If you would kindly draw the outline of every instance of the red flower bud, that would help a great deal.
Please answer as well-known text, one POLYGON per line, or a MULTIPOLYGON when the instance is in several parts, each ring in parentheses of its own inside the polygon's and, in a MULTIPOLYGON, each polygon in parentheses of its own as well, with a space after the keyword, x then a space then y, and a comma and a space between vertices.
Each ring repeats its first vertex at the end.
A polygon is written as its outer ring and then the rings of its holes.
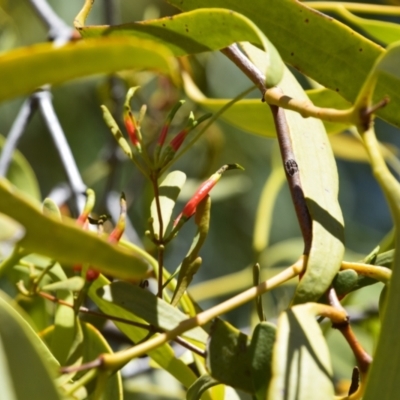
POLYGON ((195 213, 197 205, 205 198, 220 179, 222 175, 226 170, 233 169, 243 169, 240 165, 236 164, 227 164, 222 167, 206 181, 202 183, 190 200, 188 201, 183 210, 175 220, 172 227, 176 227, 182 217, 186 220, 188 219, 195 213))
POLYGON ((100 272, 91 268, 89 268, 86 273, 86 281, 91 282, 92 282, 98 278, 100 274, 100 272))
POLYGON ((171 148, 174 153, 180 148, 189 131, 188 129, 185 129, 180 132, 171 140, 170 145, 171 148))
POLYGON ((121 210, 119 219, 114 229, 111 233, 108 238, 108 242, 112 243, 116 243, 119 241, 123 234, 125 229, 126 219, 126 202, 124 193, 122 193, 121 196, 120 200, 121 210))
POLYGON ((141 149, 141 145, 137 135, 137 131, 136 122, 131 112, 129 111, 125 111, 124 114, 124 121, 125 127, 131 142, 137 149, 141 149))

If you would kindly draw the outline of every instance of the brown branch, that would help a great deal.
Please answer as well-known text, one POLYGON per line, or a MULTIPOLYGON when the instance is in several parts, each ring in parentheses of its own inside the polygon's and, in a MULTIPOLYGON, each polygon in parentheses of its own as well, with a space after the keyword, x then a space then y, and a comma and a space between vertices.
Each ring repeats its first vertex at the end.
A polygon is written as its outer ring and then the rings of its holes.
MULTIPOLYGON (((290 137, 290 133, 284 110, 278 106, 270 105, 275 125, 284 168, 296 213, 303 237, 305 245, 304 254, 309 254, 312 238, 312 221, 307 206, 301 184, 299 170, 300 167, 297 162, 294 153, 290 137)), ((260 89, 263 99, 267 89, 265 85, 265 77, 237 47, 236 45, 232 45, 220 51, 225 55, 260 89)))

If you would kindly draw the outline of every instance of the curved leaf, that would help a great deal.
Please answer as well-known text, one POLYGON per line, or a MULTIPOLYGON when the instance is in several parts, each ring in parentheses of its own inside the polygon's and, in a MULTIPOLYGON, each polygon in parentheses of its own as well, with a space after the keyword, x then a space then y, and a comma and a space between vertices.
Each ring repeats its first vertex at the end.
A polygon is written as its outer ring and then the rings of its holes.
MULTIPOLYGON (((345 21, 356 26, 366 33, 375 40, 387 45, 393 42, 400 40, 400 28, 399 24, 390 22, 371 19, 362 18, 355 15, 347 9, 345 5, 339 3, 334 2, 325 4, 324 11, 337 13, 345 21)), ((313 7, 313 3, 309 3, 308 6, 313 7)), ((321 9, 318 6, 316 8, 321 9)))
POLYGON ((19 244, 27 251, 36 252, 58 261, 71 265, 81 263, 87 263, 95 266, 102 272, 112 275, 132 279, 146 276, 148 269, 148 264, 140 255, 111 244, 107 242, 93 233, 81 229, 74 221, 66 219, 62 222, 44 215, 38 207, 29 201, 17 190, 4 180, 0 180, 0 211, 8 215, 24 226, 27 232, 19 244))
MULTIPOLYGON (((27 160, 25 158, 20 151, 16 149, 13 154, 12 160, 8 169, 6 177, 9 181, 19 189, 25 193, 31 196, 36 200, 40 200, 41 196, 40 191, 39 184, 33 171, 27 160)), ((6 139, 0 134, 0 153, 4 146, 6 139)))
POLYGON ((202 394, 207 390, 212 387, 221 384, 210 376, 210 375, 205 374, 201 376, 190 386, 190 387, 187 392, 186 396, 186 400, 200 400, 202 394))
MULTIPOLYGON (((314 10, 298 1, 286 0, 254 0, 250 2, 239 2, 235 0, 167 0, 172 4, 184 11, 200 8, 219 7, 231 9, 246 16, 256 24, 276 47, 283 60, 322 85, 337 92, 349 101, 354 102, 375 61, 385 51, 380 46, 367 39, 340 22, 314 10)), ((378 101, 388 94, 392 102, 386 107, 379 110, 377 114, 396 126, 400 126, 400 115, 397 110, 400 106, 400 79, 388 76, 382 76, 379 81, 374 98, 378 101)))
POLYGON ((114 36, 129 36, 154 40, 166 46, 177 56, 200 53, 206 51, 219 50, 239 41, 248 41, 260 46, 266 51, 267 67, 265 73, 267 85, 273 86, 280 82, 283 71, 283 63, 278 53, 274 47, 252 21, 240 14, 229 10, 212 8, 214 9, 202 9, 156 20, 137 22, 116 26, 100 26, 78 27, 83 37, 114 36))
POLYGON ((267 399, 272 400, 284 400, 288 399, 305 400, 312 400, 331 399, 334 395, 334 389, 332 379, 332 369, 330 363, 330 358, 326 342, 319 326, 315 319, 315 314, 309 305, 301 305, 294 307, 286 312, 282 313, 278 320, 277 337, 273 352, 272 378, 267 399))
POLYGON ((44 346, 39 338, 25 320, 0 295, 0 318, 1 322, 0 333, 0 382, 2 397, 11 400, 37 400, 45 398, 51 400, 59 400, 61 398, 55 387, 50 371, 50 366, 46 362, 43 356, 46 352, 44 346))
POLYGON ((0 72, 3 82, 0 88, 0 101, 17 96, 27 94, 46 84, 59 84, 69 80, 100 73, 109 73, 121 70, 134 68, 141 69, 152 69, 171 76, 174 80, 178 81, 175 62, 170 51, 164 46, 153 41, 133 38, 110 38, 96 38, 70 43, 60 47, 56 47, 49 43, 30 46, 5 53, 0 56, 0 72))
MULTIPOLYGON (((163 233, 164 235, 168 227, 175 204, 181 190, 186 180, 186 176, 183 172, 179 171, 172 171, 167 175, 161 183, 159 187, 159 199, 161 210, 162 219, 163 225, 163 233)), ((160 228, 160 224, 157 211, 156 202, 154 198, 151 204, 151 216, 153 219, 153 229, 156 235, 159 235, 160 228)))

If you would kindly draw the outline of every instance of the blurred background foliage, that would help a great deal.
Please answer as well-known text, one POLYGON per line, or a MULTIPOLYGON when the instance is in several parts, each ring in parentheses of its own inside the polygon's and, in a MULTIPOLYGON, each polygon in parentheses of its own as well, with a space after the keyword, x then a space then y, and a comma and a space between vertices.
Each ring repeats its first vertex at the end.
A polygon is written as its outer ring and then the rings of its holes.
MULTIPOLYGON (((142 87, 132 103, 137 111, 143 103, 148 105, 148 112, 143 131, 146 141, 151 144, 158 133, 166 114, 174 103, 186 95, 163 78, 147 72, 125 71, 114 77, 99 76, 67 83, 52 90, 55 108, 85 183, 97 193, 96 212, 101 213, 105 211, 105 195, 109 190, 127 193, 130 219, 144 245, 152 251, 144 236, 151 198, 151 187, 127 159, 115 149, 114 140, 102 120, 100 104, 106 104, 118 115, 122 116, 122 101, 128 88, 138 84, 142 87)), ((217 284, 217 292, 223 293, 231 286, 243 283, 244 274, 233 276, 228 275, 246 269, 246 278, 251 286, 251 264, 256 261, 252 248, 252 242, 256 211, 262 188, 271 171, 271 154, 277 151, 276 141, 249 134, 225 123, 219 122, 211 127, 197 144, 173 166, 185 172, 189 179, 178 206, 177 214, 198 183, 206 178, 223 164, 236 162, 245 167, 245 171, 224 176, 220 184, 212 193, 212 215, 210 233, 202 252, 203 264, 192 285, 197 298, 208 298, 207 285, 197 286, 201 282, 220 277, 229 276, 217 284)), ((370 251, 391 228, 391 219, 381 191, 372 176, 369 164, 336 158, 340 182, 340 201, 345 221, 347 260, 358 260, 370 251)), ((48 196, 57 185, 66 181, 63 169, 41 116, 37 113, 31 121, 19 145, 19 149, 29 162, 38 180, 42 198, 48 196)), ((300 233, 288 190, 285 186, 276 200, 270 233, 270 246, 261 257, 261 268, 285 266, 296 259, 302 250, 300 233)), ((0 0, 0 51, 47 41, 47 31, 26 0, 0 0)), ((206 53, 189 59, 200 89, 208 96, 218 98, 232 98, 250 85, 247 78, 220 53, 206 53)), ((368 351, 372 353, 378 331, 377 307, 381 286, 376 285, 362 289, 347 298, 346 303, 353 318, 355 333, 368 351)), ((183 398, 180 387, 160 370, 148 375, 136 373, 145 370, 148 361, 140 359, 125 372, 136 377, 125 381, 126 399, 138 398, 138 391, 150 393, 139 398, 183 398), (153 392, 155 381, 158 387, 168 387, 168 393, 153 392), (168 385, 158 385, 167 379, 168 385)), ((115 2, 117 7, 116 21, 125 22, 171 15, 177 11, 162 0, 120 0, 115 2)), ((345 341, 327 326, 326 330, 337 380, 350 377, 354 361, 345 341)), ((174 271, 186 253, 194 234, 193 226, 187 224, 167 252, 166 263, 167 270, 174 271)), ((289 285, 263 295, 268 319, 274 319, 280 311, 287 307, 294 287, 289 285)), ((20 98, 0 104, 0 133, 6 137, 24 99, 20 98)), ((84 0, 48 1, 61 18, 71 25, 84 0)), ((244 330, 248 330, 254 313, 253 305, 246 305, 225 317, 244 330)), ((378 119, 376 126, 379 138, 397 148, 400 144, 399 130, 378 119)), ((86 24, 106 24, 108 19, 105 2, 97 0, 86 24)), ((185 123, 185 118, 192 109, 198 117, 205 112, 188 100, 177 116, 175 131, 185 123)), ((226 295, 200 301, 201 306, 206 308, 226 297, 226 295)), ((118 335, 113 342, 116 346, 127 345, 118 335)), ((297 72, 298 78, 306 88, 310 87, 308 81, 297 72)), ((258 92, 249 95, 258 98, 258 92)))

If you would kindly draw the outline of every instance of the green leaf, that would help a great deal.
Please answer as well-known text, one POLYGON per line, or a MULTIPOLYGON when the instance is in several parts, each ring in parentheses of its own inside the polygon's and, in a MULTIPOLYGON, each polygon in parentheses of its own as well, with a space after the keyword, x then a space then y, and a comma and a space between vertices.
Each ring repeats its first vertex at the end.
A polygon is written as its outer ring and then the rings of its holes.
MULTIPOLYGON (((111 302, 115 305, 122 308, 135 315, 141 318, 150 324, 163 330, 172 330, 181 322, 187 319, 187 316, 177 309, 164 301, 147 290, 137 286, 125 282, 119 281, 103 287, 99 291, 99 295, 105 300, 111 302)), ((198 327, 184 333, 183 336, 204 344, 208 336, 202 328, 198 327)))
POLYGON ((156 20, 137 22, 116 26, 93 26, 78 28, 84 37, 111 36, 128 36, 153 40, 168 46, 175 56, 180 56, 222 49, 236 42, 247 41, 258 45, 266 51, 267 69, 262 72, 265 73, 267 86, 275 86, 281 80, 283 69, 283 63, 278 53, 274 47, 252 21, 240 14, 230 10, 213 8, 198 10, 156 20))
POLYGON ((177 65, 170 51, 164 46, 153 41, 133 38, 112 38, 104 37, 69 43, 56 48, 52 43, 34 45, 4 53, 0 56, 0 74, 3 80, 0 90, 0 101, 16 96, 28 94, 45 84, 60 84, 69 80, 101 73, 110 73, 126 69, 151 69, 168 75, 176 81, 178 81, 176 69, 177 65))
MULTIPOLYGON (((181 360, 176 358, 172 348, 169 344, 165 344, 147 353, 154 361, 178 380, 186 387, 190 387, 197 378, 193 371, 181 360)), ((90 297, 102 312, 130 321, 145 323, 145 321, 125 309, 115 305, 99 296, 97 292, 101 288, 110 283, 104 276, 100 276, 91 286, 89 292, 90 297)), ((115 321, 116 326, 135 343, 140 341, 147 336, 148 331, 122 322, 115 321)), ((212 400, 205 392, 206 400, 212 400)))
POLYGON ((195 274, 196 274, 202 263, 202 258, 197 256, 205 241, 209 231, 211 199, 208 195, 196 208, 195 222, 198 228, 188 253, 179 267, 179 273, 175 290, 171 302, 172 305, 177 305, 181 297, 191 282, 195 274))
MULTIPOLYGON (((6 178, 15 186, 26 194, 39 201, 41 197, 39 185, 35 175, 31 167, 28 162, 19 150, 15 149, 13 154, 12 159, 7 172, 6 178)), ((4 136, 0 135, 0 152, 4 146, 5 140, 4 136)))
MULTIPOLYGON (((167 0, 172 4, 184 11, 188 11, 199 8, 208 8, 213 7, 230 9, 242 14, 253 21, 275 46, 284 61, 324 86, 337 92, 350 102, 354 102, 375 61, 385 51, 380 46, 367 39, 340 22, 314 10, 300 2, 289 0, 254 0, 250 2, 239 2, 235 0, 167 0)), ((375 97, 375 101, 380 101, 386 94, 392 99, 388 106, 378 111, 378 115, 396 126, 400 126, 400 116, 398 112, 400 101, 399 79, 385 75, 379 80, 375 97)))
MULTIPOLYGON (((77 335, 77 322, 75 313, 73 309, 63 304, 57 304, 54 319, 54 329, 50 346, 52 352, 62 366, 65 365, 73 349, 73 344, 77 335)), ((47 286, 56 286, 56 288, 51 290, 58 290, 57 294, 57 298, 69 304, 74 304, 74 296, 71 289, 67 289, 68 284, 68 280, 66 275, 62 268, 59 264, 55 264, 50 270, 49 274, 53 279, 53 283, 46 285, 43 289, 47 286), (61 286, 61 290, 57 289, 57 287, 61 286)))
POLYGON ((250 355, 252 370, 252 375, 255 392, 255 396, 257 400, 265 400, 267 391, 272 375, 272 370, 271 372, 273 348, 276 336, 276 326, 268 322, 260 322, 255 328, 252 337, 250 347, 250 355))
MULTIPOLYGON (((82 324, 83 338, 84 336, 83 345, 83 357, 82 362, 84 363, 92 361, 104 353, 112 354, 113 352, 107 341, 97 329, 89 323, 83 322, 82 324)), ((105 387, 102 398, 105 400, 123 400, 123 389, 122 385, 121 372, 117 371, 116 373, 108 377, 106 386, 105 387)), ((89 392, 95 388, 88 385, 88 390, 89 392)))
MULTIPOLYGON (((263 136, 272 137, 276 137, 276 133, 272 116, 265 112, 265 104, 258 99, 243 99, 236 102, 221 115, 221 119, 247 132, 263 136)), ((223 99, 207 98, 199 89, 187 73, 183 73, 184 88, 190 99, 194 101, 208 111, 216 113, 230 101, 229 99, 223 99)), ((317 106, 322 107, 342 109, 348 109, 351 105, 334 91, 327 89, 313 89, 306 92, 312 102, 317 106)), ((351 125, 328 122, 324 122, 325 127, 330 134, 342 131, 351 125)))
POLYGON ((4 180, 0 180, 0 211, 6 214, 24 226, 26 233, 19 243, 26 251, 39 253, 57 261, 71 265, 81 263, 87 263, 94 266, 102 272, 115 276, 132 279, 139 278, 146 276, 148 269, 148 264, 143 257, 149 257, 142 253, 129 251, 107 242, 93 233, 82 230, 73 220, 65 219, 61 222, 42 214, 40 207, 32 203, 21 193, 4 180))
POLYGON ((198 400, 200 399, 202 394, 207 390, 212 387, 220 384, 220 383, 207 374, 203 374, 205 375, 200 376, 190 387, 187 392, 186 396, 186 400, 198 400))
POLYGON ((288 399, 305 400, 317 400, 334 398, 334 391, 329 352, 321 330, 315 319, 315 314, 308 304, 294 307, 286 312, 282 313, 278 320, 277 335, 273 353, 272 378, 267 399, 272 400, 288 399))
POLYGON ((47 216, 53 216, 51 217, 58 219, 56 220, 60 220, 62 219, 60 210, 55 202, 50 198, 46 198, 43 202, 43 214, 47 216))
POLYGON ((50 366, 46 361, 46 355, 47 351, 44 345, 28 324, 15 309, 8 304, 1 295, 0 300, 0 318, 1 322, 0 333, 0 379, 1 393, 3 398, 9 400, 43 400, 41 399, 58 400, 61 398, 53 382, 50 366))
POLYGON ((22 239, 25 234, 25 228, 19 223, 5 214, 0 213, 0 260, 2 260, 9 256, 17 242, 22 239))
POLYGON ((75 276, 77 277, 72 277, 65 280, 59 282, 55 282, 44 286, 41 289, 45 291, 57 291, 61 290, 76 291, 80 291, 83 287, 85 283, 84 279, 81 277, 75 276))
MULTIPOLYGON (((317 301, 330 285, 339 268, 342 261, 344 252, 343 235, 343 219, 338 200, 338 176, 334 158, 322 121, 312 118, 305 119, 297 113, 285 110, 286 117, 289 128, 291 140, 296 161, 299 167, 300 179, 303 191, 312 220, 312 243, 307 262, 307 269, 298 286, 293 300, 294 304, 309 301, 317 301)), ((287 69, 280 86, 284 92, 299 99, 307 99, 306 94, 290 72, 287 69)))
MULTIPOLYGON (((159 199, 161 211, 163 227, 163 233, 164 235, 170 222, 171 217, 176 201, 183 186, 186 180, 186 176, 183 172, 179 171, 172 171, 166 176, 162 182, 159 187, 159 199)), ((160 229, 160 224, 157 211, 156 201, 154 198, 151 204, 151 216, 153 219, 153 228, 156 235, 159 235, 160 229)))
MULTIPOLYGON (((113 352, 107 341, 97 329, 89 323, 82 321, 80 322, 79 343, 77 343, 75 358, 79 358, 79 364, 91 362, 104 353, 112 354, 113 352)), ((104 400, 114 400, 122 399, 122 383, 120 371, 118 371, 107 379, 107 383, 103 395, 104 400)), ((54 341, 55 327, 54 325, 46 329, 44 336, 45 341, 50 344, 54 341)), ((91 380, 86 386, 87 391, 90 395, 93 391, 95 387, 95 380, 91 380)), ((85 371, 81 371, 73 375, 74 381, 77 381, 84 375, 85 371)), ((65 388, 68 389, 69 382, 70 378, 66 382, 65 388)))
POLYGON ((217 318, 211 326, 210 337, 207 350, 206 365, 211 376, 218 381, 227 385, 250 393, 254 393, 253 380, 252 382, 249 346, 249 340, 248 336, 238 330, 228 323, 217 318))
POLYGON ((344 5, 340 4, 336 4, 333 2, 330 6, 330 11, 337 13, 340 17, 351 24, 356 26, 366 33, 375 40, 379 41, 383 44, 387 45, 400 39, 400 26, 395 23, 371 19, 361 18, 355 15, 351 12, 346 9, 344 5))

